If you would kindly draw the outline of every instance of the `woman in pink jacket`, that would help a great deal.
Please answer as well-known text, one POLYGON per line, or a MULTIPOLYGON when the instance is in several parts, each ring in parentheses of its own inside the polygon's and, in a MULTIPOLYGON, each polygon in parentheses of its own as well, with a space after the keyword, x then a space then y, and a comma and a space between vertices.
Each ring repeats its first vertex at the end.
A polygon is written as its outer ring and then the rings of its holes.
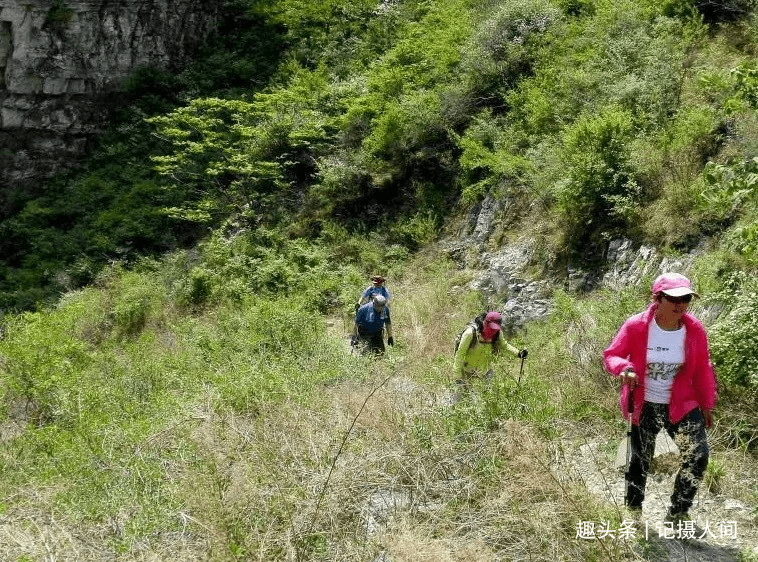
POLYGON ((656 436, 662 427, 673 437, 678 432, 688 437, 688 445, 682 448, 682 464, 676 478, 667 517, 670 521, 688 519, 688 512, 708 463, 709 451, 706 430, 712 423, 712 413, 716 400, 716 380, 711 364, 706 333, 700 321, 687 311, 691 298, 699 296, 692 289, 689 279, 677 273, 664 273, 655 280, 652 287, 653 302, 647 310, 628 319, 603 354, 604 366, 608 372, 622 378, 621 403, 625 419, 630 415, 625 407, 631 391, 633 404, 631 440, 631 458, 626 476, 627 490, 626 505, 634 513, 641 513, 647 476, 654 449, 656 436))

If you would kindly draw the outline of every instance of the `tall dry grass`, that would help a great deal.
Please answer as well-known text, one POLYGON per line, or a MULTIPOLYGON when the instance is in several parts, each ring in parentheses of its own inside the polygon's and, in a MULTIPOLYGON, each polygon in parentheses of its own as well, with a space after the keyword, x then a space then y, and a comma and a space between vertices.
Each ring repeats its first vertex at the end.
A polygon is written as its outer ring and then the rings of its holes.
MULTIPOLYGON (((266 324, 254 314, 232 309, 185 321, 180 330, 170 321, 132 357, 128 347, 117 348, 123 364, 161 356, 164 365, 175 368, 174 354, 183 356, 180 366, 193 369, 193 380, 176 372, 166 388, 171 404, 143 421, 140 430, 116 439, 120 426, 115 425, 100 435, 106 451, 92 447, 75 460, 113 488, 90 487, 90 498, 72 494, 78 483, 52 476, 35 486, 6 486, 5 510, 0 515, 0 550, 17 559, 40 560, 237 560, 303 562, 315 560, 380 562, 530 560, 654 560, 634 541, 577 539, 579 521, 620 520, 618 507, 596 498, 577 475, 560 474, 562 448, 567 439, 590 444, 600 463, 624 428, 616 413, 616 390, 594 358, 623 313, 598 300, 556 295, 560 305, 550 320, 516 336, 517 343, 531 349, 521 379, 516 358, 498 357, 494 381, 477 383, 471 394, 454 403, 451 372, 454 334, 483 306, 477 294, 464 290, 469 275, 440 260, 421 258, 388 282, 394 295, 392 309, 396 345, 380 358, 351 355, 346 340, 350 319, 333 320, 332 330, 319 331, 320 345, 276 344, 290 358, 277 362, 274 351, 269 355, 249 355, 250 342, 266 324), (171 350, 162 355, 163 342, 170 342, 171 350), (104 510, 84 517, 95 505, 104 510)), ((19 447, 32 441, 10 441, 0 451, 7 475, 18 479, 19 447)), ((733 483, 715 470, 710 484, 747 499, 751 493, 747 479, 733 483)), ((750 474, 750 463, 733 452, 719 456, 724 472, 750 474)), ((51 437, 56 435, 52 426, 35 435, 51 437)))

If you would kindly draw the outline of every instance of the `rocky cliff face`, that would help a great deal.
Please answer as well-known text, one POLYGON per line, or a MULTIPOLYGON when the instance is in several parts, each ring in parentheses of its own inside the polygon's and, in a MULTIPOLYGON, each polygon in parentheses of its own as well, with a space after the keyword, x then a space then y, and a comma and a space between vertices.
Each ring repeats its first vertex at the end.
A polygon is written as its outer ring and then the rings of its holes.
MULTIPOLYGON (((601 288, 619 291, 627 287, 651 282, 653 278, 665 271, 674 271, 689 275, 698 256, 702 254, 709 240, 704 239, 698 247, 676 257, 666 256, 653 247, 635 244, 629 239, 618 239, 610 241, 603 254, 597 256, 598 269, 586 271, 579 266, 568 266, 565 272, 555 272, 551 279, 537 278, 541 264, 537 256, 536 241, 525 235, 502 244, 493 243, 493 237, 499 223, 504 221, 510 211, 509 201, 487 197, 484 201, 473 207, 458 231, 442 241, 442 248, 460 269, 470 271, 472 280, 464 289, 474 289, 484 296, 488 307, 503 312, 503 325, 509 334, 517 332, 529 321, 544 319, 553 309, 552 293, 557 287, 570 293, 581 293, 601 288)), ((714 321, 722 313, 722 307, 716 305, 698 310, 698 317, 706 323, 714 321)))
POLYGON ((169 68, 185 61, 215 28, 218 0, 0 0, 0 187, 43 178, 56 171, 64 164, 85 151, 88 142, 101 128, 113 93, 122 90, 125 79, 139 67, 169 68))

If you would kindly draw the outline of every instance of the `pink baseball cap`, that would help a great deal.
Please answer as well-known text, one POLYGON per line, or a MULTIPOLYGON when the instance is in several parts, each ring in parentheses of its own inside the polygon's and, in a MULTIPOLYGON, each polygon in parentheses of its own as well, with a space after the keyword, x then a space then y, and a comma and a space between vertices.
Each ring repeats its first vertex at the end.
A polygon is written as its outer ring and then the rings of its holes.
POLYGON ((487 326, 492 330, 500 330, 502 318, 500 313, 495 311, 491 311, 486 314, 484 321, 484 326, 487 327, 487 326))
POLYGON ((652 289, 653 294, 663 293, 672 297, 679 297, 691 294, 698 298, 699 294, 692 290, 690 280, 686 277, 677 273, 668 272, 661 275, 653 282, 652 289))

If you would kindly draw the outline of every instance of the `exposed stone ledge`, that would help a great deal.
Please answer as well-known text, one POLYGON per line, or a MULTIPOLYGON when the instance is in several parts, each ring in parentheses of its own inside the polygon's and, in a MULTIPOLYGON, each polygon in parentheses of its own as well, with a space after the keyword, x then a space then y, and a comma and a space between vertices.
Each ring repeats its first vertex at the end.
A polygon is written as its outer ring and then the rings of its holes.
MULTIPOLYGON (((73 135, 83 138, 97 134, 102 128, 109 104, 105 96, 123 90, 125 80, 141 67, 169 68, 183 64, 215 29, 219 0, 123 0, 116 2, 105 0, 76 1, 24 0, 0 0, 0 132, 31 132, 46 138, 47 149, 53 150, 56 143, 47 142, 52 134, 71 142, 73 135)), ((6 151, 0 176, 8 185, 12 178, 34 176, 34 170, 16 170, 29 163, 7 158, 9 144, 0 144, 0 149, 6 151)), ((35 158, 53 161, 57 158, 63 163, 72 157, 69 149, 62 154, 34 153, 35 158)), ((41 147, 27 134, 20 137, 31 142, 23 148, 30 154, 41 147)), ((84 147, 88 142, 75 140, 74 145, 84 147)), ((53 165, 42 176, 54 169, 53 165)))
MULTIPOLYGON (((601 287, 617 291, 647 282, 664 271, 675 271, 689 275, 696 259, 702 252, 702 248, 696 248, 688 253, 674 256, 666 256, 653 247, 644 245, 637 246, 629 239, 612 240, 602 255, 597 255, 597 261, 604 264, 602 270, 588 270, 569 265, 562 280, 530 280, 527 270, 530 265, 534 265, 536 251, 534 240, 525 236, 494 249, 489 246, 499 215, 508 211, 507 203, 489 198, 473 207, 457 235, 442 242, 441 247, 459 267, 471 272, 472 278, 467 288, 481 292, 493 306, 504 313, 504 325, 511 332, 517 331, 529 321, 545 318, 553 309, 552 293, 556 287, 571 293, 587 292, 601 287)), ((698 313, 706 323, 712 321, 722 312, 719 307, 712 306, 707 309, 699 308, 698 313)))

